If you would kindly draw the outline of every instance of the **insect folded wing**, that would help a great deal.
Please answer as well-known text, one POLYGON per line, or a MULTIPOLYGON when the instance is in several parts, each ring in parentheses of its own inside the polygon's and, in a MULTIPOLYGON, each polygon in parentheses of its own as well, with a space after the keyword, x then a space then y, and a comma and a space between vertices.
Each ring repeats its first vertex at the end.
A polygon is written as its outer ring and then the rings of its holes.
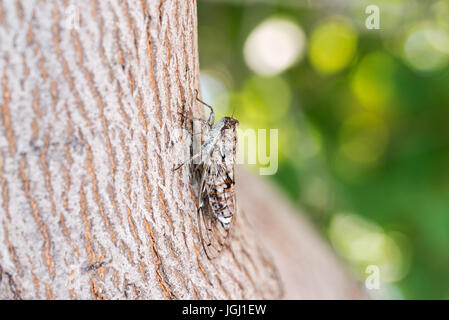
POLYGON ((200 186, 199 203, 199 221, 200 235, 202 235, 203 243, 206 253, 210 258, 218 255, 226 244, 236 210, 235 182, 234 177, 235 157, 237 142, 236 130, 237 120, 227 117, 222 119, 212 128, 211 141, 205 143, 205 145, 212 145, 210 155, 203 163, 203 173, 200 186))
POLYGON ((191 117, 192 120, 199 120, 206 128, 206 140, 201 146, 201 150, 190 159, 174 169, 177 169, 183 165, 191 162, 195 163, 195 172, 199 172, 198 213, 198 227, 200 238, 207 256, 211 259, 218 256, 226 245, 229 238, 231 227, 236 210, 236 200, 234 188, 235 181, 234 176, 235 159, 237 146, 237 139, 236 128, 238 121, 231 117, 223 117, 219 122, 214 125, 214 113, 213 108, 200 100, 197 95, 197 100, 206 105, 211 111, 208 121, 191 117))

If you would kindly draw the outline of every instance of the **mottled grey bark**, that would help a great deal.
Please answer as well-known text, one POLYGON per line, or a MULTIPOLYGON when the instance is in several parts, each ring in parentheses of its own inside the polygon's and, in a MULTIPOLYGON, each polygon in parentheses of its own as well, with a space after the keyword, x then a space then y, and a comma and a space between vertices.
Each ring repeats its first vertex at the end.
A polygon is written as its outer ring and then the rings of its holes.
POLYGON ((229 249, 217 260, 209 261, 203 251, 197 234, 195 194, 189 167, 173 172, 173 165, 188 156, 188 149, 176 147, 183 138, 189 145, 192 137, 175 134, 184 124, 177 113, 199 107, 194 99, 194 90, 198 87, 197 21, 195 1, 23 1, 0 2, 0 67, 1 83, 0 190, 0 298, 41 298, 115 299, 128 298, 271 298, 280 296, 280 287, 271 262, 266 261, 251 236, 242 239, 237 231, 229 249))

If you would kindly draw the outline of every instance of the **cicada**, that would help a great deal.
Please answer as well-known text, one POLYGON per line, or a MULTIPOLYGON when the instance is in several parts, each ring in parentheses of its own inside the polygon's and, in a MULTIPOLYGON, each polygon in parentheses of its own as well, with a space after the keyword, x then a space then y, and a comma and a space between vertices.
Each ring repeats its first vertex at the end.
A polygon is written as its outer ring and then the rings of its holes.
POLYGON ((233 219, 237 209, 235 191, 235 162, 237 146, 237 133, 236 128, 240 122, 232 117, 224 117, 215 124, 215 115, 213 107, 204 102, 198 98, 198 92, 196 92, 196 99, 210 109, 210 114, 208 120, 192 117, 186 117, 201 122, 203 130, 204 143, 202 143, 199 152, 195 154, 188 160, 176 167, 175 170, 188 163, 195 163, 195 172, 200 173, 197 177, 199 184, 197 202, 199 235, 206 254, 211 259, 217 257, 225 246, 229 234, 233 219))

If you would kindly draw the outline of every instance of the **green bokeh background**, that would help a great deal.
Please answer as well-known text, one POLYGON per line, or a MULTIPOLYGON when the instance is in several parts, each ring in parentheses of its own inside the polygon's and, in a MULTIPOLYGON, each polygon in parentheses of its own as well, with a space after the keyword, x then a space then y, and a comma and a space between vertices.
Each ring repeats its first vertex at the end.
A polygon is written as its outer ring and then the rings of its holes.
POLYGON ((367 278, 366 267, 373 264, 380 266, 381 290, 371 290, 373 297, 414 299, 449 299, 449 1, 340 1, 263 1, 228 1, 198 0, 199 48, 204 98, 218 107, 220 115, 234 113, 244 128, 277 128, 279 132, 279 168, 276 174, 269 177, 277 182, 295 203, 307 213, 355 275, 363 281, 367 278), (303 54, 285 70, 269 75, 262 75, 249 67, 244 55, 245 41, 265 20, 274 18, 294 23, 303 33, 303 54), (380 30, 367 30, 365 7, 370 4, 378 5, 380 12, 380 30))

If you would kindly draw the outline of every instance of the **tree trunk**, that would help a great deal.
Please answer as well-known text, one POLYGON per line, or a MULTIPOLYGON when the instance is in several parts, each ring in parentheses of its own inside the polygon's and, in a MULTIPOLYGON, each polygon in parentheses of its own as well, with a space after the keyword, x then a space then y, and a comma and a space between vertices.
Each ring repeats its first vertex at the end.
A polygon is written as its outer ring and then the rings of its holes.
POLYGON ((251 230, 243 212, 238 213, 229 247, 216 260, 209 260, 204 252, 198 235, 195 185, 188 165, 173 173, 172 167, 188 157, 193 138, 178 131, 187 125, 178 114, 184 111, 200 116, 202 108, 195 100, 195 89, 199 88, 196 1, 177 0, 55 1, 48 0, 20 1, 7 0, 0 2, 0 106, 0 299, 177 299, 238 298, 283 298, 283 286, 271 258, 251 230))

